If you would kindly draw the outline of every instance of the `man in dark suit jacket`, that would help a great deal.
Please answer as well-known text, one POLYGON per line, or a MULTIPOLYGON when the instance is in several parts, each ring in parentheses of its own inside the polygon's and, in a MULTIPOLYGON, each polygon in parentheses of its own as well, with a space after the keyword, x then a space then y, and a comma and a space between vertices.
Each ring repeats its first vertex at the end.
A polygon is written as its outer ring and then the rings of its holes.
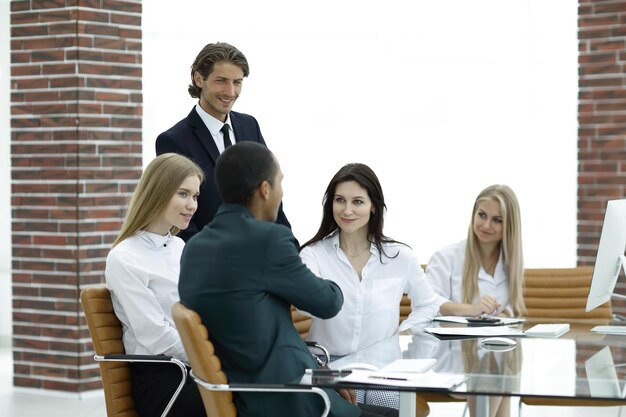
MULTIPOLYGON (((205 46, 196 58, 191 70, 191 83, 188 89, 189 95, 200 100, 186 118, 158 136, 156 142, 156 155, 172 152, 184 155, 196 162, 205 171, 205 180, 201 186, 197 210, 188 228, 178 234, 185 242, 212 220, 222 201, 214 185, 213 174, 215 163, 221 152, 233 142, 250 141, 265 145, 258 122, 250 115, 230 111, 241 91, 243 80, 249 73, 248 63, 244 55, 237 48, 225 43, 212 43, 205 46)), ((276 222, 291 227, 281 208, 276 222)))
MULTIPOLYGON (((189 241, 182 255, 179 288, 181 303, 199 313, 228 378, 232 383, 294 383, 299 381, 307 368, 316 368, 316 363, 292 322, 290 312, 291 305, 322 318, 331 318, 339 312, 343 303, 343 296, 339 287, 332 281, 318 278, 300 260, 289 228, 274 223, 282 196, 282 172, 273 154, 265 146, 243 141, 226 150, 218 160, 215 171, 217 186, 224 201, 213 221, 189 241), (240 171, 241 164, 249 168, 240 171)), ((306 393, 234 393, 234 400, 240 417, 312 417, 321 415, 323 403, 320 397, 306 393)), ((327 390, 331 400, 331 416, 360 416, 362 411, 342 398, 334 390, 327 390)))

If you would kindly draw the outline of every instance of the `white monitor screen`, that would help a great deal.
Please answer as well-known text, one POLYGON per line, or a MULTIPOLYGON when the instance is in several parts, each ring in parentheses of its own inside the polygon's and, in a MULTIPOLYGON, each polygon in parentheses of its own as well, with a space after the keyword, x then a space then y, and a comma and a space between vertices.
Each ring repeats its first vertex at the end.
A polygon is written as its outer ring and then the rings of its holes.
POLYGON ((626 247, 626 199, 608 201, 603 225, 600 240, 598 247, 590 290, 587 300, 586 311, 590 311, 610 300, 618 277, 621 269, 626 247))
POLYGON ((591 396, 596 397, 621 397, 622 395, 616 370, 611 352, 609 346, 605 346, 604 348, 595 354, 585 362, 585 367, 591 396))

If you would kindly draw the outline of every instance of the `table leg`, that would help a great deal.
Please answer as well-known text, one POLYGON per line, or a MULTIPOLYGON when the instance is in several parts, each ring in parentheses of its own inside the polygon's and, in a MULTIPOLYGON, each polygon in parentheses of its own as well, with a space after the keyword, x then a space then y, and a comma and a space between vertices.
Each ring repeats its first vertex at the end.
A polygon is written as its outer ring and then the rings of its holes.
POLYGON ((416 393, 412 392, 404 392, 400 391, 399 410, 399 417, 416 417, 416 393))
POLYGON ((477 395, 476 398, 476 416, 474 417, 488 417, 489 415, 489 396, 485 395, 477 395))

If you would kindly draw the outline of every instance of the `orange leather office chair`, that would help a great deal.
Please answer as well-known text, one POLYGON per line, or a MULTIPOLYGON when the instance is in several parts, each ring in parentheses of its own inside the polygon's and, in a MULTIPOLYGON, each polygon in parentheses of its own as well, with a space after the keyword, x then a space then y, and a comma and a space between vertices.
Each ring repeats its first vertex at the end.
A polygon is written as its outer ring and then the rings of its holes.
POLYGON ((194 311, 177 302, 173 307, 173 317, 192 367, 191 376, 199 386, 201 394, 207 415, 213 417, 236 417, 237 411, 232 399, 232 391, 261 392, 273 393, 278 392, 296 392, 320 395, 324 401, 325 407, 322 417, 326 417, 330 410, 330 401, 328 395, 321 389, 316 387, 284 388, 265 387, 252 384, 228 384, 227 377, 221 369, 221 363, 215 352, 206 327, 202 324, 200 316, 194 311))
POLYGON ((83 288, 80 297, 89 331, 96 353, 94 359, 99 363, 105 397, 106 408, 108 417, 138 417, 131 394, 131 379, 130 362, 153 362, 179 366, 181 370, 181 382, 163 412, 161 417, 166 416, 186 382, 187 374, 185 365, 176 359, 161 355, 126 355, 122 339, 122 325, 114 312, 109 290, 104 287, 83 288))
MULTIPOLYGON (((526 317, 531 321, 605 324, 612 319, 612 311, 610 301, 589 312, 585 311, 587 296, 589 292, 593 269, 590 265, 573 268, 551 268, 525 269, 524 276, 525 283, 524 298, 528 312, 526 317)), ((521 397, 519 405, 520 413, 523 404, 529 405, 586 406, 613 406, 621 404, 614 401, 563 399, 546 399, 531 397, 521 397)))
POLYGON ((596 323, 607 323, 612 317, 612 310, 609 302, 604 304, 589 312, 585 312, 586 302, 589 291, 593 270, 592 266, 584 266, 573 268, 550 268, 524 269, 524 300, 528 311, 526 316, 533 321, 545 320, 550 321, 561 321, 579 323, 583 322, 596 323))

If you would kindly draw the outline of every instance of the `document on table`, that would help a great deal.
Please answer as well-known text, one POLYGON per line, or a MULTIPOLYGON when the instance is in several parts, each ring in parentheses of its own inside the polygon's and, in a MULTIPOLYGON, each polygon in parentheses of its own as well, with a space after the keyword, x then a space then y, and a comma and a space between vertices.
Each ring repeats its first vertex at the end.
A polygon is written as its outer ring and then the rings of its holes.
POLYGON ((436 363, 436 359, 398 359, 380 369, 380 371, 385 372, 414 373, 418 373, 425 372, 432 368, 436 363))
POLYGON ((356 370, 346 376, 334 379, 337 382, 347 382, 364 384, 385 385, 405 387, 417 387, 439 389, 450 389, 458 386, 465 382, 465 375, 461 374, 450 374, 436 373, 432 371, 421 373, 390 372, 356 370))
POLYGON ((620 335, 626 335, 626 326, 625 326, 606 325, 608 326, 596 326, 590 330, 593 332, 605 334, 620 335))
MULTIPOLYGON (((447 322, 462 324, 469 324, 467 319, 472 317, 452 316, 436 316, 432 321, 447 322)), ((509 325, 521 323, 525 322, 527 320, 524 318, 500 317, 493 317, 501 320, 496 324, 501 325, 509 325)))
POLYGON ((486 326, 484 327, 452 327, 430 328, 423 329, 427 332, 443 339, 450 338, 490 337, 524 337, 525 335, 522 330, 513 328, 506 326, 486 326))

